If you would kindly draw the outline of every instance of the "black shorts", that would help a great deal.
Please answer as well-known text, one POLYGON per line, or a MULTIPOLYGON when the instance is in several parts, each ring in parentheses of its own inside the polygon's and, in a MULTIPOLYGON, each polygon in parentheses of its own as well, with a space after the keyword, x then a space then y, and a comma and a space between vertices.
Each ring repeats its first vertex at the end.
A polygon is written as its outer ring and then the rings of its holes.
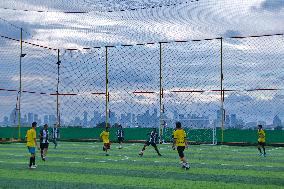
POLYGON ((151 145, 154 147, 156 147, 156 143, 155 143, 148 141, 144 144, 148 146, 151 145))
POLYGON ((124 138, 122 137, 118 137, 118 141, 119 143, 124 141, 124 138))
POLYGON ((265 146, 265 142, 258 142, 258 145, 263 146, 265 146))
POLYGON ((46 149, 44 148, 48 149, 49 143, 40 143, 40 148, 42 149, 46 149))
POLYGON ((104 143, 103 150, 103 151, 107 151, 105 150, 110 149, 110 143, 104 143))
POLYGON ((184 154, 185 146, 177 146, 177 150, 180 158, 183 158, 184 156, 184 154))

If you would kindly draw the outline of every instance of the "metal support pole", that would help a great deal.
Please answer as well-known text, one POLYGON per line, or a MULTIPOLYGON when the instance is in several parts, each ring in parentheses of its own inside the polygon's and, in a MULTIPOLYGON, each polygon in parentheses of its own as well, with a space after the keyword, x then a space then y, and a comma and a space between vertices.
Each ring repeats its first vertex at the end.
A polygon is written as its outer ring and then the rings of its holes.
POLYGON ((60 51, 58 48, 57 55, 57 64, 56 62, 57 66, 57 82, 56 97, 56 101, 57 117, 57 122, 58 126, 61 126, 60 118, 59 103, 59 90, 60 74, 60 63, 61 65, 60 56, 60 51))
POLYGON ((159 60, 160 64, 160 68, 159 72, 160 71, 159 75, 160 81, 160 92, 159 96, 160 104, 160 126, 159 131, 160 143, 164 142, 163 141, 163 134, 164 124, 165 126, 164 121, 164 115, 163 98, 163 82, 162 78, 163 80, 162 73, 162 44, 160 41, 159 46, 159 56, 160 54, 159 60))
POLYGON ((221 138, 222 144, 224 141, 224 116, 225 118, 224 113, 224 95, 223 82, 224 78, 223 73, 223 39, 221 36, 221 47, 220 52, 221 52, 220 56, 221 68, 221 93, 220 91, 221 95, 221 133, 222 131, 221 136, 222 134, 221 138))
POLYGON ((21 125, 21 101, 22 85, 22 59, 24 56, 22 52, 23 52, 23 31, 21 27, 20 34, 20 66, 19 70, 20 74, 19 83, 19 88, 18 95, 19 93, 18 104, 18 140, 21 140, 21 133, 20 129, 21 125))
POLYGON ((105 69, 106 73, 106 86, 105 96, 106 100, 105 98, 106 107, 105 111, 106 119, 106 129, 108 126, 109 117, 108 110, 109 97, 108 86, 108 48, 106 45, 105 50, 106 55, 105 53, 106 58, 105 62, 106 70, 105 69))

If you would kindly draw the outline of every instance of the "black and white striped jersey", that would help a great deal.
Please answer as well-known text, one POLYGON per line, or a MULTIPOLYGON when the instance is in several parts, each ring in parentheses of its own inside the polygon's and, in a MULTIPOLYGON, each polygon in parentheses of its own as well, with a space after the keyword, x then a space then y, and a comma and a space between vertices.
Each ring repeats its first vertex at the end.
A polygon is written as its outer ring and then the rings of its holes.
POLYGON ((158 133, 155 131, 151 131, 151 133, 149 133, 150 137, 149 138, 149 142, 152 143, 157 143, 159 138, 158 133))
POLYGON ((52 127, 52 139, 58 139, 59 137, 59 129, 54 127, 53 129, 52 127))
POLYGON ((120 138, 118 137, 124 138, 124 133, 123 129, 118 129, 116 133, 117 137, 120 138))
POLYGON ((42 129, 40 132, 40 143, 44 143, 43 144, 47 143, 48 145, 49 141, 48 138, 49 140, 49 133, 48 129, 42 129))

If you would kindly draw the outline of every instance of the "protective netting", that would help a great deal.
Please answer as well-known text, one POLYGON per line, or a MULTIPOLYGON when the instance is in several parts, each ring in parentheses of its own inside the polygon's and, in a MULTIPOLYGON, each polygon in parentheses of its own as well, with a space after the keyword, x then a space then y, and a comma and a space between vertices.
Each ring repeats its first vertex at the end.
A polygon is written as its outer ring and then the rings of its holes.
POLYGON ((59 89, 61 124, 63 126, 75 126, 94 127, 98 124, 106 121, 105 110, 105 91, 106 83, 105 60, 105 53, 103 48, 84 51, 73 51, 68 50, 64 51, 60 57, 61 62, 59 70, 59 76, 60 80, 59 85, 59 89))
POLYGON ((159 124, 159 69, 159 49, 157 44, 155 45, 138 46, 124 47, 110 48, 108 57, 109 67, 108 65, 109 73, 108 79, 109 83, 109 97, 110 123, 116 122, 128 127, 157 127, 159 124))
POLYGON ((19 93, 21 109, 21 125, 28 125, 33 121, 52 124, 60 120, 61 126, 105 127, 107 122, 111 127, 121 124, 125 127, 150 127, 161 128, 164 133, 163 138, 169 142, 176 121, 180 121, 187 130, 198 130, 196 136, 190 136, 191 140, 199 142, 213 142, 215 128, 253 128, 258 124, 262 124, 269 128, 282 127, 283 109, 283 67, 284 57, 283 53, 284 43, 283 35, 234 38, 204 40, 199 40, 184 42, 163 42, 144 45, 103 47, 87 49, 80 51, 71 49, 58 51, 29 44, 24 44, 23 48, 21 78, 19 69, 20 51, 20 42, 1 37, 1 91, 1 125, 18 125, 16 119, 17 115, 16 104, 19 104, 19 93), (21 82, 22 91, 18 93, 21 82))
POLYGON ((165 116, 164 118, 168 127, 173 128, 175 127, 175 122, 180 121, 184 127, 187 127, 191 129, 204 129, 202 134, 199 136, 191 136, 191 139, 195 141, 202 141, 201 137, 208 135, 212 135, 213 128, 216 127, 215 118, 215 113, 220 107, 220 41, 216 40, 206 41, 182 43, 176 43, 164 44, 162 49, 163 71, 163 80, 164 96, 163 100, 165 116))
MULTIPOLYGON (((237 35, 259 35, 265 33, 283 33, 283 25, 281 21, 284 15, 284 11, 269 11, 269 5, 263 5, 262 1, 257 2, 249 0, 237 1, 217 0, 183 1, 178 0, 168 1, 139 1, 135 0, 115 1, 83 1, 75 0, 69 1, 65 0, 59 1, 29 0, 22 1, 18 0, 6 0, 0 2, 0 26, 0 33, 4 34, 10 37, 19 39, 19 28, 23 28, 27 34, 24 39, 35 43, 57 48, 78 48, 110 45, 125 44, 132 44, 163 41, 186 40, 200 38, 207 38, 219 36, 229 37, 237 35), (100 6, 115 11, 117 7, 124 7, 127 11, 107 12, 98 12, 89 10, 98 10, 100 6), (84 11, 81 13, 66 13, 66 11, 84 11), (139 9, 143 4, 150 5, 143 9, 139 9), (173 6, 166 6, 169 2, 173 6), (134 7, 133 11, 130 7, 134 7), (42 12, 32 11, 37 10, 42 12)), ((273 2, 270 6, 273 8, 273 2)))
POLYGON ((224 100, 225 127, 230 128, 247 128, 256 127, 257 124, 262 124, 268 127, 274 127, 282 125, 280 124, 276 125, 273 120, 283 116, 283 106, 280 105, 283 103, 283 92, 284 86, 283 81, 284 56, 283 54, 284 40, 282 36, 274 36, 272 37, 253 38, 241 39, 230 39, 224 41, 223 53, 224 59, 223 58, 224 67, 223 71, 224 75, 224 82, 225 96, 224 100))
POLYGON ((21 125, 26 126, 30 126, 33 121, 37 121, 39 125, 46 124, 52 125, 56 123, 57 116, 56 111, 57 104, 56 100, 57 72, 57 51, 52 50, 48 50, 44 48, 28 45, 23 45, 23 55, 21 65, 22 69, 21 74, 22 91, 21 96, 21 116, 23 120, 21 125))
POLYGON ((30 125, 33 121, 37 121, 39 124, 48 123, 52 120, 55 124, 54 117, 56 120, 56 103, 55 99, 51 94, 56 92, 57 72, 56 64, 57 60, 56 56, 56 52, 44 49, 46 48, 37 47, 30 45, 23 46, 22 53, 21 55, 20 42, 3 38, 1 38, 1 88, 1 121, 3 125, 16 126, 20 123, 22 127, 30 125), (45 118, 44 117, 48 116, 47 123, 45 118), (19 111, 21 116, 19 121, 19 111))
POLYGON ((16 108, 18 95, 19 85, 19 63, 18 65, 19 59, 20 51, 18 42, 8 40, 4 38, 0 38, 0 46, 1 44, 0 52, 1 56, 0 67, 0 85, 1 91, 0 89, 1 104, 0 113, 1 121, 3 125, 13 125, 13 126, 17 125, 18 121, 16 108))
POLYGON ((129 1, 125 0, 106 0, 108 1, 102 0, 54 0, 50 1, 30 0, 3 0, 0 4, 0 8, 25 10, 42 12, 40 11, 53 12, 61 11, 68 12, 79 12, 100 11, 105 12, 110 11, 133 10, 137 9, 154 8, 165 6, 174 6, 180 4, 185 4, 197 1, 199 0, 190 0, 186 1, 180 0, 145 0, 141 1, 137 0, 133 0, 129 1))

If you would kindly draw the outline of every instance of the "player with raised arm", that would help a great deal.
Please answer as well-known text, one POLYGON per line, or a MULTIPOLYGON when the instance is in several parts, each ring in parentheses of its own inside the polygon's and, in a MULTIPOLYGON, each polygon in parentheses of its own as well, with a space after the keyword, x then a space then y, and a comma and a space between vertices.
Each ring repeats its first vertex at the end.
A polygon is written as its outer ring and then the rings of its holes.
POLYGON ((180 122, 176 122, 176 130, 174 132, 174 139, 172 148, 175 149, 177 149, 180 159, 182 162, 182 168, 185 168, 187 170, 190 168, 188 163, 184 155, 184 151, 188 146, 186 138, 186 134, 184 130, 183 130, 180 122))
POLYGON ((145 150, 147 146, 152 145, 159 156, 162 156, 159 151, 156 144, 157 144, 159 138, 158 134, 156 130, 156 128, 152 128, 154 129, 149 133, 146 135, 149 135, 149 140, 147 141, 146 142, 143 147, 139 154, 141 156, 143 156, 145 150))

